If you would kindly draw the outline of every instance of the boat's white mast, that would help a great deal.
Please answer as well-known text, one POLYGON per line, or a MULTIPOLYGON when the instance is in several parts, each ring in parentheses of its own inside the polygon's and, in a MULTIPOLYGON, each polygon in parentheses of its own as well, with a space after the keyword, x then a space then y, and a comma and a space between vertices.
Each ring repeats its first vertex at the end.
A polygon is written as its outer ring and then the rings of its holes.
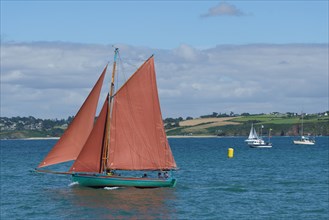
POLYGON ((303 111, 301 117, 302 117, 302 121, 301 132, 301 136, 303 136, 303 111))

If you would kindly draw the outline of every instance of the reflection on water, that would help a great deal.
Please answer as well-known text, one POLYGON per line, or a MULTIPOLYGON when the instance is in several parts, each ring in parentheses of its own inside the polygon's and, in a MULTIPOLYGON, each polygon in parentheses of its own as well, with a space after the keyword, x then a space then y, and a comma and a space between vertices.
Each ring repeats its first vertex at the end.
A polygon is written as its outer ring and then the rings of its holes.
POLYGON ((81 217, 97 219, 142 219, 175 219, 175 207, 174 203, 176 199, 174 188, 141 189, 131 188, 119 188, 110 190, 108 189, 96 189, 85 187, 81 187, 77 185, 73 185, 64 193, 60 193, 70 204, 70 205, 74 211, 79 210, 79 213, 67 213, 66 217, 74 217, 74 215, 81 217), (80 215, 82 211, 85 215, 80 215))

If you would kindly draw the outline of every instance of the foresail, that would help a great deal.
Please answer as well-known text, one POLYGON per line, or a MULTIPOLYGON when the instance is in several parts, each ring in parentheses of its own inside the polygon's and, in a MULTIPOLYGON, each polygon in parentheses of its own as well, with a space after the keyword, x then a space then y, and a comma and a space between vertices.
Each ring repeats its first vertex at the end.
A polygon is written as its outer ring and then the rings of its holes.
POLYGON ((249 139, 253 139, 254 137, 254 129, 252 124, 248 138, 249 139))
POLYGON ((107 65, 103 71, 97 82, 90 93, 68 128, 64 133, 60 139, 48 154, 43 161, 39 164, 38 168, 56 164, 76 159, 85 143, 93 127, 98 102, 104 78, 106 71, 107 65))
POLYGON ((166 137, 162 119, 156 82, 153 56, 148 59, 120 89, 115 95, 112 111, 110 133, 110 138, 109 161, 108 166, 112 169, 139 170, 172 169, 176 167, 176 164, 166 137))
POLYGON ((258 139, 259 138, 255 129, 254 127, 253 132, 253 137, 254 139, 258 139))
POLYGON ((251 128, 248 138, 248 139, 252 139, 253 137, 253 128, 251 128))
POLYGON ((248 137, 248 139, 258 139, 258 136, 254 127, 253 128, 253 124, 252 126, 248 137))
POLYGON ((70 171, 77 172, 100 172, 100 162, 102 151, 102 147, 104 139, 105 128, 108 109, 108 97, 107 97, 100 113, 99 117, 98 117, 94 127, 85 144, 79 155, 70 169, 70 171))

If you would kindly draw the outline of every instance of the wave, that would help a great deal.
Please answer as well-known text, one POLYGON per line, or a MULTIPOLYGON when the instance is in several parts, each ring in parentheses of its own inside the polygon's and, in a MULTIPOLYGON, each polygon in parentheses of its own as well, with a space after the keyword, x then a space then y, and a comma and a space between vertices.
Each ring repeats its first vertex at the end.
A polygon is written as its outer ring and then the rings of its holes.
POLYGON ((73 187, 77 185, 79 185, 79 183, 77 182, 73 182, 71 183, 67 186, 72 187, 73 187))
POLYGON ((119 187, 104 187, 105 190, 115 190, 121 188, 119 187))

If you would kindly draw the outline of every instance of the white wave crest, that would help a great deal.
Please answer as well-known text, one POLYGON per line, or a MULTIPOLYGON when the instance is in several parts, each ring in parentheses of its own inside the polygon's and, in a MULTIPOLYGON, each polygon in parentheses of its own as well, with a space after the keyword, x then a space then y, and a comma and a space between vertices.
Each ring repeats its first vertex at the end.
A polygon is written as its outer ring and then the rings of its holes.
POLYGON ((73 182, 69 184, 69 187, 72 187, 78 185, 80 184, 77 182, 73 182))
POLYGON ((119 187, 104 187, 105 190, 115 190, 121 188, 119 187))

